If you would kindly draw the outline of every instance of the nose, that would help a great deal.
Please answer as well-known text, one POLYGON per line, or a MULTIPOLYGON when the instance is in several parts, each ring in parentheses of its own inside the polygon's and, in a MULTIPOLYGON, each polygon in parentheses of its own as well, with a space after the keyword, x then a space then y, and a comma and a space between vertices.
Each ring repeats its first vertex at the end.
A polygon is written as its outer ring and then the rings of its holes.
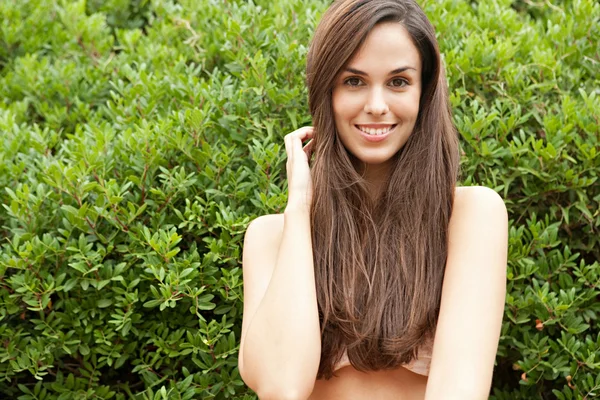
POLYGON ((367 100, 364 107, 364 111, 369 114, 380 115, 387 113, 389 110, 387 103, 380 88, 374 87, 369 93, 367 100))

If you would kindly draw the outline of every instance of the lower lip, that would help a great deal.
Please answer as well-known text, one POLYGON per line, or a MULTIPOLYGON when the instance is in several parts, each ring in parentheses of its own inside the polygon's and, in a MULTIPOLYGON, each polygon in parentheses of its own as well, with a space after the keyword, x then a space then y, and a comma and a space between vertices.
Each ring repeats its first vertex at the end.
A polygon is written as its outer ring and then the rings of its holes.
POLYGON ((394 131, 397 126, 397 123, 394 127, 384 134, 378 135, 371 135, 366 133, 361 130, 355 125, 354 127, 361 135, 366 141, 373 142, 379 142, 384 140, 394 131))

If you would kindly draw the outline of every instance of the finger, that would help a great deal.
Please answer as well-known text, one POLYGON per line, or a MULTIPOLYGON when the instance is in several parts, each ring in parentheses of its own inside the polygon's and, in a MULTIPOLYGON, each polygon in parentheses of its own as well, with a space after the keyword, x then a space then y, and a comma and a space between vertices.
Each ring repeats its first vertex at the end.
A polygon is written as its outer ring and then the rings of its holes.
POLYGON ((314 127, 312 126, 305 126, 300 128, 293 132, 301 132, 310 131, 314 130, 314 127))
POLYGON ((289 134, 284 137, 284 139, 286 154, 289 161, 291 158, 290 140, 290 136, 289 134))
POLYGON ((314 149, 314 139, 311 139, 304 147, 303 149, 309 159, 310 159, 311 156, 314 149))
POLYGON ((306 138, 302 135, 295 135, 293 138, 293 140, 298 142, 299 144, 300 149, 304 149, 302 148, 309 143, 312 139, 313 138, 306 137, 306 138))
POLYGON ((291 133, 291 135, 299 137, 302 141, 304 141, 313 137, 313 134, 314 128, 310 126, 306 127, 300 128, 295 131, 291 133))
POLYGON ((298 161, 301 160, 301 154, 303 153, 302 142, 301 138, 298 136, 293 136, 292 141, 292 152, 294 160, 294 161, 298 161))
POLYGON ((307 129, 302 132, 303 136, 301 138, 302 141, 305 141, 313 138, 314 134, 314 128, 312 127, 307 127, 307 129))
POLYGON ((312 142, 314 136, 314 132, 315 131, 311 130, 309 131, 308 131, 303 139, 303 143, 304 141, 308 141, 308 143, 312 142))
POLYGON ((293 135, 290 138, 290 146, 292 161, 293 163, 295 160, 295 154, 297 154, 295 150, 297 139, 297 137, 293 135))
POLYGON ((294 143, 297 139, 300 143, 300 149, 302 149, 302 141, 304 140, 311 139, 313 135, 314 128, 311 126, 307 126, 298 129, 286 135, 284 139, 286 150, 287 155, 289 160, 293 159, 295 145, 294 143))

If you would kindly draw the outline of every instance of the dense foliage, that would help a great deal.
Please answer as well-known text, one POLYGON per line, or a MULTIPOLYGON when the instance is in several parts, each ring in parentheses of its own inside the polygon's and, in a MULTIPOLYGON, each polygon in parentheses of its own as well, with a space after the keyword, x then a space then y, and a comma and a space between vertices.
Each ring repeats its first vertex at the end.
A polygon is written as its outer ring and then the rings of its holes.
MULTIPOLYGON (((0 1, 0 204, 0 397, 20 399, 135 399, 255 398, 239 378, 237 362, 242 310, 241 247, 246 226, 257 215, 281 212, 286 202, 283 135, 310 122, 303 73, 308 42, 327 1, 277 0, 236 1, 218 0, 46 0, 0 1)), ((594 0, 421 1, 437 29, 448 73, 455 122, 462 136, 462 184, 491 186, 505 198, 511 220, 506 308, 492 394, 492 399, 600 399, 600 242, 600 88, 600 5, 594 0)))

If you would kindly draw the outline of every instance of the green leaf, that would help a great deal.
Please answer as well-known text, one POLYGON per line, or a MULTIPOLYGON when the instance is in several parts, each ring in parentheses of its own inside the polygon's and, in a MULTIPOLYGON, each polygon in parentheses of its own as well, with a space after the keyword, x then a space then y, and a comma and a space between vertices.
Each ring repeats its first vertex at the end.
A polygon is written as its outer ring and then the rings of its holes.
POLYGON ((102 299, 97 301, 97 307, 102 308, 104 308, 109 306, 112 304, 112 300, 110 299, 102 299))

